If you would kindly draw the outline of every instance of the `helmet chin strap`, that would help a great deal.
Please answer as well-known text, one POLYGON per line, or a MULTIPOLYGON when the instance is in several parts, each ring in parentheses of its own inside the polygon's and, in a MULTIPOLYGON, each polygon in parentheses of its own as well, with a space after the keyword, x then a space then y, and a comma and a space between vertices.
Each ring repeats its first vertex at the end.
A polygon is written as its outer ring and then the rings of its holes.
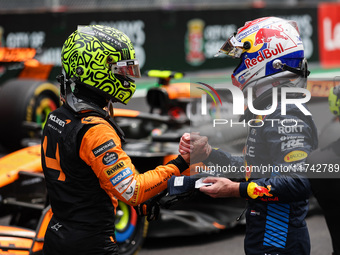
MULTIPOLYGON (((264 76, 266 77, 261 77, 248 83, 244 86, 243 91, 245 93, 247 88, 253 87, 257 98, 260 95, 269 88, 286 86, 291 80, 305 80, 310 73, 310 72, 307 68, 307 63, 304 58, 301 62, 301 68, 294 68, 282 63, 280 59, 275 59, 272 64, 274 68, 280 71, 270 75, 264 76)), ((299 83, 298 85, 293 85, 296 87, 305 87, 305 85, 299 83)))
POLYGON ((278 59, 274 60, 272 64, 275 69, 280 69, 285 71, 289 71, 298 75, 302 77, 306 78, 309 76, 310 72, 308 69, 307 61, 306 58, 303 58, 303 59, 300 66, 302 67, 298 68, 291 67, 284 63, 282 63, 280 59, 278 59))

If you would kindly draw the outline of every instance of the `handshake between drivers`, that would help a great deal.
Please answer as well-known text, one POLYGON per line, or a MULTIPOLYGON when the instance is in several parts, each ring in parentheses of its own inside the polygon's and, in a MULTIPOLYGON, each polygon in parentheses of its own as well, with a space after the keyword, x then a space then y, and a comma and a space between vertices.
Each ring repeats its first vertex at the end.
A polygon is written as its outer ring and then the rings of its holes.
MULTIPOLYGON (((179 147, 179 151, 184 160, 189 164, 193 164, 201 162, 208 158, 212 150, 212 149, 208 142, 208 138, 205 136, 200 136, 199 133, 193 133, 184 133, 180 141, 179 147)), ((212 185, 200 187, 200 191, 214 198, 223 197, 240 197, 239 186, 239 182, 234 182, 227 178, 213 177, 208 177, 203 180, 203 183, 209 183, 212 185)))
POLYGON ((201 162, 207 158, 210 154, 212 150, 212 149, 208 142, 208 138, 205 136, 200 136, 198 132, 194 132, 190 133, 184 133, 182 137, 181 138, 179 145, 179 151, 184 160, 189 164, 194 164, 200 162, 201 162))

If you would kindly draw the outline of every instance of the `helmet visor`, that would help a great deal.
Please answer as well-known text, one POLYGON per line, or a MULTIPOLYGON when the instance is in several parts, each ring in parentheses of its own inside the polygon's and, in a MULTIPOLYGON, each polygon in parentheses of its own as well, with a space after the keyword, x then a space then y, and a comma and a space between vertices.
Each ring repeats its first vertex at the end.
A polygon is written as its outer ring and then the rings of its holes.
POLYGON ((140 69, 139 67, 139 63, 137 59, 134 59, 130 60, 122 60, 117 62, 112 65, 112 71, 114 74, 118 74, 124 76, 139 78, 141 77, 140 69))
POLYGON ((237 40, 234 36, 230 36, 228 39, 222 46, 218 52, 215 56, 218 56, 223 53, 234 58, 240 58, 240 57, 244 50, 243 47, 243 43, 237 40))

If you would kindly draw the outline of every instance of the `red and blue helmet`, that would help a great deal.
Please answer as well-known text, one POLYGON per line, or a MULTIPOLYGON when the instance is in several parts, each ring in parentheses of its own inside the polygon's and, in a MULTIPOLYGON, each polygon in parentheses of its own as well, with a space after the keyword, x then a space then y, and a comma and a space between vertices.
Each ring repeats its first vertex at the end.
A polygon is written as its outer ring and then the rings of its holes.
POLYGON ((233 84, 244 91, 247 87, 252 87, 260 94, 272 87, 277 87, 288 82, 288 86, 305 87, 307 74, 307 64, 304 58, 304 50, 302 42, 296 22, 275 17, 264 17, 252 21, 246 22, 244 26, 238 29, 237 33, 229 37, 221 48, 218 53, 223 53, 234 58, 240 58, 240 62, 233 72, 232 77, 233 84))

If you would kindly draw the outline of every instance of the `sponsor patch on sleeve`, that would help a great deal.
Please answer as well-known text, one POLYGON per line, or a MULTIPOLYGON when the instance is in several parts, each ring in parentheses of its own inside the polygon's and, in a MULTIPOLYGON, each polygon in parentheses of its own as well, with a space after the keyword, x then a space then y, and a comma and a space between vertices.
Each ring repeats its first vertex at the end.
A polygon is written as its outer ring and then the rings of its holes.
POLYGON ((295 150, 297 151, 293 151, 289 153, 284 157, 284 161, 287 162, 292 162, 301 160, 307 158, 308 154, 306 152, 299 150, 295 150))
POLYGON ((134 191, 133 197, 131 201, 132 204, 136 204, 136 203, 138 199, 139 194, 140 192, 139 193, 140 187, 138 183, 137 184, 134 191))
POLYGON ((111 168, 107 169, 104 170, 104 171, 107 176, 107 177, 111 177, 116 171, 124 167, 125 167, 125 165, 124 161, 119 161, 118 163, 114 164, 111 168))
POLYGON ((118 154, 114 152, 107 152, 103 157, 102 161, 104 165, 111 165, 115 164, 118 160, 118 154))
POLYGON ((127 188, 131 183, 133 179, 133 176, 131 176, 127 178, 120 182, 115 188, 119 193, 121 193, 125 190, 127 189, 127 188))
POLYGON ((114 139, 110 139, 110 140, 104 143, 92 150, 93 153, 95 157, 97 157, 102 154, 106 152, 110 149, 116 146, 116 145, 113 140, 114 139))
POLYGON ((133 181, 129 186, 124 192, 122 195, 122 197, 123 197, 127 200, 131 199, 131 198, 134 194, 135 189, 136 185, 136 180, 133 180, 133 181))
POLYGON ((110 180, 113 186, 115 186, 125 179, 133 174, 132 170, 128 167, 126 168, 117 174, 112 178, 110 180))

